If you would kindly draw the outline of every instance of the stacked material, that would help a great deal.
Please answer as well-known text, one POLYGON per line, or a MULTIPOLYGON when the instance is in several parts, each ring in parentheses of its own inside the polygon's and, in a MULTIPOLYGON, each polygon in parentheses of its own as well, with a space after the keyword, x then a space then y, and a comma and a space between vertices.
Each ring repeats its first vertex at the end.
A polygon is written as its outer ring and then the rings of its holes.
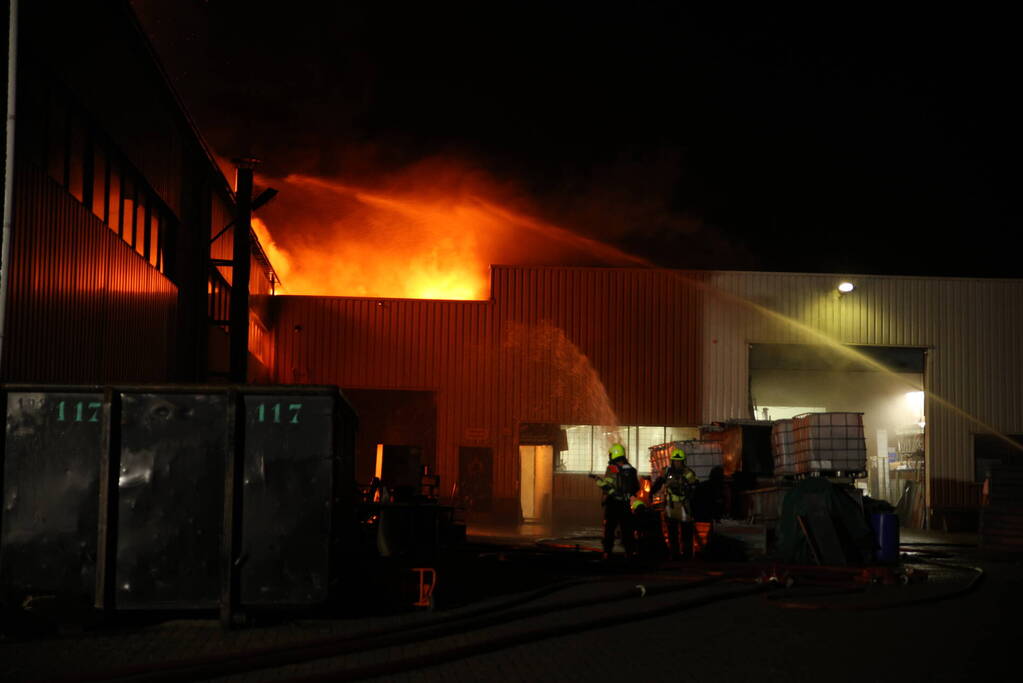
POLYGON ((843 412, 828 413, 808 413, 796 416, 791 420, 795 447, 795 474, 830 473, 856 474, 866 471, 866 446, 861 413, 843 412))
POLYGON ((795 438, 793 432, 793 421, 789 419, 774 421, 772 426, 771 439, 774 462, 774 475, 779 476, 792 476, 796 474, 795 455, 795 438))
POLYGON ((721 444, 715 441, 693 440, 684 440, 665 443, 650 447, 651 472, 658 473, 670 464, 670 453, 676 447, 681 448, 687 456, 685 463, 695 473, 699 480, 704 481, 708 480, 712 469, 723 465, 723 452, 721 444))

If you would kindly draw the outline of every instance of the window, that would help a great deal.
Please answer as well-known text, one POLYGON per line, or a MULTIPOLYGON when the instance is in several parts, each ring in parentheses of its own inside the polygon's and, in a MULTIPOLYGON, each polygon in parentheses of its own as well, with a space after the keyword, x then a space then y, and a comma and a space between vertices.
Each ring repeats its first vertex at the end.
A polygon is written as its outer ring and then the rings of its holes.
POLYGON ((135 229, 134 225, 135 211, 135 198, 134 185, 132 180, 126 173, 122 177, 122 217, 121 236, 123 240, 133 247, 135 240, 135 229))
POLYGON ((161 227, 161 216, 159 210, 155 210, 150 214, 149 227, 149 259, 152 266, 161 270, 161 252, 160 237, 162 232, 161 227))
POLYGON ((115 159, 111 158, 109 165, 108 206, 108 224, 111 229, 120 236, 122 235, 122 209, 121 180, 120 165, 115 159))
POLYGON ((85 202, 86 139, 81 120, 76 116, 71 116, 70 121, 69 135, 68 174, 67 190, 80 202, 85 202))
POLYGON ((56 81, 47 77, 26 80, 25 91, 29 111, 39 112, 39 116, 26 116, 22 133, 27 159, 44 168, 48 175, 87 208, 153 267, 167 273, 167 244, 173 244, 173 235, 166 234, 176 226, 173 215, 148 186, 145 180, 94 124, 79 103, 59 88, 56 81))
POLYGON ((649 472, 650 465, 649 458, 649 449, 654 446, 660 445, 665 443, 670 440, 666 436, 667 428, 661 427, 640 426, 636 428, 637 434, 637 446, 635 452, 644 455, 641 472, 645 473, 649 472))
POLYGON ((671 441, 696 438, 695 428, 654 426, 621 426, 617 427, 584 425, 563 425, 567 438, 567 449, 561 452, 556 467, 557 472, 603 474, 607 464, 607 454, 611 444, 618 442, 625 446, 628 459, 642 476, 651 473, 649 451, 651 447, 671 441))
POLYGON ((92 211, 102 221, 107 221, 107 176, 106 153, 101 145, 95 144, 92 151, 92 176, 93 180, 92 199, 92 211))
POLYGON ((147 223, 148 214, 147 209, 147 198, 143 192, 137 190, 136 201, 136 211, 134 249, 144 258, 148 260, 147 251, 148 228, 147 223))
POLYGON ((561 452, 559 462, 558 471, 573 472, 592 472, 592 427, 588 425, 564 426, 567 439, 567 450, 561 452))
MULTIPOLYGON (((230 316, 230 288, 224 279, 217 272, 210 275, 208 291, 209 297, 209 316, 212 321, 227 321, 230 316)), ((222 323, 221 328, 227 331, 227 325, 222 323)))

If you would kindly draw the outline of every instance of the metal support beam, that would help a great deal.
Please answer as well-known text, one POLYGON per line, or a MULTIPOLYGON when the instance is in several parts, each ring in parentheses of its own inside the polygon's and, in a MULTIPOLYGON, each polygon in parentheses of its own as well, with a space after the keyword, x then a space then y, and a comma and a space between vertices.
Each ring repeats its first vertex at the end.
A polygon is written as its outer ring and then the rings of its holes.
POLYGON ((223 537, 221 561, 221 589, 219 607, 221 625, 225 628, 232 628, 239 619, 240 587, 240 570, 244 559, 241 555, 242 496, 244 461, 244 441, 245 431, 243 397, 236 391, 230 391, 227 410, 225 479, 223 521, 223 537))
POLYGON ((8 26, 8 58, 5 142, 5 162, 2 183, 2 238, 0 238, 0 361, 2 361, 6 326, 7 297, 10 278, 9 274, 11 257, 10 253, 12 240, 14 175, 16 96, 17 92, 18 0, 10 0, 8 26))
POLYGON ((120 393, 107 386, 103 404, 104 413, 102 424, 100 464, 98 526, 96 570, 95 607, 103 612, 105 618, 111 616, 115 607, 119 493, 121 403, 120 393))
POLYGON ((253 180, 253 170, 258 160, 250 158, 237 160, 237 187, 236 191, 237 213, 233 235, 233 257, 230 308, 230 377, 232 382, 242 384, 247 381, 248 352, 249 286, 252 253, 251 238, 251 215, 253 180))

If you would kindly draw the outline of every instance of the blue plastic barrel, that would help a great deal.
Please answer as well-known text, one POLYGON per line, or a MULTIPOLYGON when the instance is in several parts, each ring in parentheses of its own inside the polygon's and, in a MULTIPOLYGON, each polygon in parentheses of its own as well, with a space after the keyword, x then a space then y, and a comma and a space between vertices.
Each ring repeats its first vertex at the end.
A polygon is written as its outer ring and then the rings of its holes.
POLYGON ((871 525, 874 532, 876 541, 875 550, 875 560, 880 563, 896 563, 899 559, 899 521, 897 515, 892 513, 871 514, 871 525))

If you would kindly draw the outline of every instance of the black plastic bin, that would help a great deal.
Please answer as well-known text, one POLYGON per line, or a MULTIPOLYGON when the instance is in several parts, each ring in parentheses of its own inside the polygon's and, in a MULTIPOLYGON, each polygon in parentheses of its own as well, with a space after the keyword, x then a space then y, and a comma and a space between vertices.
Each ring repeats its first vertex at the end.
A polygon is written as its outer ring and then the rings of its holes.
POLYGON ((54 596, 71 605, 91 606, 95 600, 101 458, 106 449, 107 403, 102 389, 95 387, 9 387, 4 390, 6 425, 2 451, 3 510, 0 514, 0 585, 7 600, 18 605, 25 596, 54 596))

